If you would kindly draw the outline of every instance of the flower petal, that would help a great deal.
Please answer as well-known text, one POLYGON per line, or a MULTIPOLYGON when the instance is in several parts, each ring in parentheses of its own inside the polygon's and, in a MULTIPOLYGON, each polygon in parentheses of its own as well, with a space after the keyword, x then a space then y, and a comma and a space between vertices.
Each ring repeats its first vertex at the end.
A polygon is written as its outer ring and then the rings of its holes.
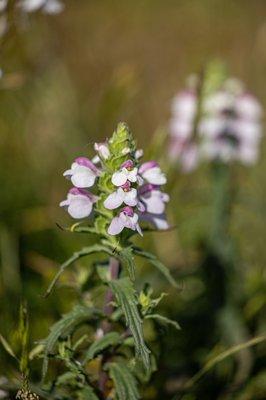
POLYGON ((108 228, 108 234, 112 235, 116 235, 120 233, 123 229, 124 228, 124 224, 120 217, 120 216, 118 217, 114 217, 111 222, 110 226, 108 228))
POLYGON ((121 186, 125 184, 127 180, 127 171, 123 169, 123 170, 116 172, 112 175, 112 183, 116 186, 121 186))
POLYGON ((92 170, 84 166, 77 166, 73 169, 73 173, 71 179, 73 185, 79 188, 86 188, 91 187, 95 184, 96 175, 92 170))
POLYGON ((166 179, 165 175, 162 173, 160 168, 159 167, 155 167, 147 170, 142 174, 143 178, 147 180, 150 183, 157 185, 161 185, 165 184, 167 180, 166 179))
POLYGON ((123 200, 126 205, 131 206, 136 206, 137 202, 138 202, 137 195, 137 190, 134 188, 133 188, 127 192, 124 192, 124 198, 123 200))
POLYGON ((72 169, 68 169, 70 170, 66 170, 63 174, 63 176, 67 178, 67 179, 71 179, 69 178, 71 177, 73 173, 72 169))
POLYGON ((124 190, 119 188, 118 190, 112 193, 108 196, 104 202, 104 207, 111 210, 115 209, 119 207, 120 207, 124 200, 124 190))
POLYGON ((84 218, 89 216, 92 210, 92 207, 93 203, 89 200, 91 199, 84 197, 86 196, 81 196, 77 195, 72 199, 68 208, 68 212, 73 218, 78 219, 84 218))
POLYGON ((162 214, 165 210, 165 205, 163 197, 161 192, 159 191, 152 191, 148 197, 142 198, 142 201, 145 203, 146 207, 146 211, 150 213, 157 214, 162 214))
POLYGON ((138 170, 136 167, 132 169, 133 170, 128 171, 128 175, 127 179, 131 182, 136 182, 137 180, 137 176, 138 170))

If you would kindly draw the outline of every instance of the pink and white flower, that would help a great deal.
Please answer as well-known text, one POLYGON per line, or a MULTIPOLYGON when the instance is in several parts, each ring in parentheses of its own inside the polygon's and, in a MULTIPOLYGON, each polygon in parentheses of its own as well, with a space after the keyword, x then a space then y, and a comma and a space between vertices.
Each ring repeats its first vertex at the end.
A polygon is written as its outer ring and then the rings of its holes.
POLYGON ((167 181, 165 174, 160 170, 159 164, 155 161, 149 161, 142 164, 139 169, 139 173, 143 179, 144 178, 148 183, 150 183, 154 185, 164 185, 167 181))
POLYGON ((224 162, 229 162, 237 159, 247 165, 256 163, 258 156, 259 145, 262 135, 262 131, 260 121, 262 114, 262 110, 260 104, 252 95, 243 93, 234 95, 234 93, 220 92, 209 97, 209 105, 206 109, 210 112, 202 120, 199 126, 199 130, 202 137, 202 142, 201 151, 203 158, 212 159, 210 160, 219 159, 224 162))
POLYGON ((114 217, 111 222, 110 226, 108 228, 108 233, 111 235, 116 235, 122 232, 123 229, 126 228, 136 231, 142 236, 142 232, 138 222, 139 218, 138 214, 134 212, 133 208, 128 206, 122 209, 118 216, 114 217))
POLYGON ((175 96, 172 102, 172 113, 175 117, 180 118, 185 121, 189 121, 191 122, 194 118, 196 114, 197 108, 197 98, 194 91, 190 90, 185 90, 180 92, 177 96, 175 96))
POLYGON ((182 92, 174 98, 172 105, 172 113, 173 115, 170 121, 170 132, 169 151, 168 149, 169 156, 172 161, 178 161, 181 167, 183 172, 190 172, 198 166, 199 157, 198 146, 197 146, 193 137, 193 131, 197 108, 197 97, 194 91, 188 90, 182 92))
POLYGON ((99 159, 107 160, 110 156, 110 151, 107 142, 103 142, 99 143, 95 143, 94 146, 95 152, 96 150, 99 156, 99 159))
POLYGON ((137 191, 136 189, 131 187, 131 185, 129 181, 128 180, 125 184, 120 187, 114 192, 109 195, 104 202, 104 205, 106 208, 111 210, 119 207, 124 203, 129 206, 133 207, 137 205, 138 202, 137 191))
POLYGON ((93 208, 93 204, 97 201, 97 197, 87 191, 83 189, 75 188, 71 188, 68 193, 67 199, 61 202, 60 206, 67 210, 71 217, 75 219, 80 219, 88 217, 91 213, 93 208))
POLYGON ((151 184, 144 184, 139 190, 139 197, 140 201, 144 204, 145 208, 145 211, 149 213, 159 215, 164 213, 165 211, 165 205, 169 200, 169 195, 165 193, 161 192, 159 186, 151 184))
POLYGON ((138 171, 137 167, 134 166, 134 162, 131 160, 127 160, 121 165, 121 169, 113 174, 112 177, 112 183, 116 186, 122 187, 127 181, 133 182, 133 183, 138 181, 138 171))
POLYGON ((92 161, 85 157, 78 157, 74 162, 69 170, 65 171, 63 175, 67 178, 70 179, 73 185, 79 188, 89 188, 93 186, 97 177, 99 176, 100 172, 98 168, 94 165, 92 161))
POLYGON ((249 93, 245 92, 243 84, 239 81, 235 79, 226 79, 220 89, 205 96, 202 100, 200 109, 197 111, 198 101, 196 92, 190 90, 182 92, 174 98, 172 106, 172 116, 170 124, 169 156, 172 161, 178 161, 184 172, 188 172, 194 169, 198 165, 199 161, 206 159, 211 160, 219 160, 226 162, 237 160, 247 164, 256 163, 258 156, 259 144, 262 136, 261 127, 262 108, 257 99, 249 93))

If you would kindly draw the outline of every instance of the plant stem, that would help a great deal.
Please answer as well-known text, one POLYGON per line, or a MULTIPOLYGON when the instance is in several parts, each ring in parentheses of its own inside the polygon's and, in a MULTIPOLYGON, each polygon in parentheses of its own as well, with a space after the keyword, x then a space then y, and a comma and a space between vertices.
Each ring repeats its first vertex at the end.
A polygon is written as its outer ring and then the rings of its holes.
MULTIPOLYGON (((99 377, 99 388, 103 395, 104 396, 107 380, 108 382, 108 375, 103 369, 104 364, 108 361, 108 356, 103 356, 101 365, 102 369, 100 372, 99 377)), ((119 261, 115 258, 110 256, 109 265, 110 280, 118 279, 120 270, 120 266, 119 261)), ((106 293, 103 310, 104 310, 104 313, 107 317, 111 315, 113 311, 113 306, 111 303, 114 299, 114 295, 111 289, 108 289, 106 293)), ((110 331, 111 329, 111 324, 107 321, 103 321, 102 325, 102 329, 104 333, 104 334, 110 331)))

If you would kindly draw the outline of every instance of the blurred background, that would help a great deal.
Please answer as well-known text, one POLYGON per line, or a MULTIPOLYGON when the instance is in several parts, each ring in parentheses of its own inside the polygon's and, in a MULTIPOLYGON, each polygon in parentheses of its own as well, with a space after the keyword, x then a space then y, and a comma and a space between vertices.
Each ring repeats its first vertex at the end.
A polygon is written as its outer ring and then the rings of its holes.
MULTIPOLYGON (((55 224, 70 225, 70 218, 58 206, 70 186, 61 175, 78 155, 91 155, 92 144, 109 136, 120 120, 128 123, 141 148, 161 156, 162 148, 150 147, 151 141, 167 129, 172 98, 183 86, 189 73, 198 72, 210 59, 218 57, 226 62, 231 74, 243 80, 266 108, 266 3, 262 0, 163 0, 117 1, 67 0, 63 11, 57 15, 49 15, 38 12, 26 15, 13 23, 9 31, 1 38, 0 123, 0 249, 1 259, 0 282, 0 333, 9 339, 16 324, 20 299, 25 298, 29 305, 32 343, 46 336, 50 325, 74 303, 76 295, 69 282, 76 272, 74 268, 65 275, 62 285, 46 300, 42 295, 61 262, 90 239, 62 232, 55 224)), ((264 333, 266 326, 266 275, 265 271, 266 241, 266 164, 265 143, 262 143, 259 163, 251 168, 237 166, 233 172, 234 194, 227 237, 230 249, 230 260, 219 255, 208 243, 213 203, 212 180, 208 166, 202 166, 190 174, 172 173, 170 189, 172 199, 169 208, 170 221, 178 228, 170 232, 146 235, 141 243, 144 248, 153 248, 180 283, 180 292, 173 291, 148 265, 140 264, 139 286, 144 280, 151 280, 155 288, 169 293, 160 306, 168 316, 178 320, 183 330, 177 333, 169 329, 154 331, 146 329, 150 342, 160 339, 154 350, 160 355, 159 370, 142 394, 144 399, 228 399, 253 400, 266 398, 266 351, 263 343, 239 352, 219 363, 188 389, 184 389, 184 383, 201 369, 208 359, 233 346, 264 333)), ((0 376, 12 377, 17 374, 15 364, 0 347, 0 376)), ((32 366, 32 379, 39 380, 39 364, 35 361, 32 366)))

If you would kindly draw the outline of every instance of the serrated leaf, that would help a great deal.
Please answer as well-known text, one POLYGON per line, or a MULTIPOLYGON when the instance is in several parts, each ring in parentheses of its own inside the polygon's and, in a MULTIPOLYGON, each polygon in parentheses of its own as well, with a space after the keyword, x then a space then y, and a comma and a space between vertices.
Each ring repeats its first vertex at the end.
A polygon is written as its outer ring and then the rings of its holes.
POLYGON ((89 386, 85 386, 87 387, 83 389, 82 390, 79 394, 79 400, 99 400, 99 399, 94 392, 93 388, 89 386))
POLYGON ((44 352, 44 357, 42 371, 42 378, 44 379, 46 375, 48 367, 48 358, 49 354, 53 351, 57 341, 61 336, 65 336, 71 333, 75 327, 81 323, 89 320, 94 317, 98 317, 101 315, 100 311, 95 309, 82 306, 76 306, 72 311, 64 315, 61 320, 60 320, 54 325, 50 328, 50 333, 46 339, 44 345, 45 345, 44 352))
POLYGON ((113 255, 112 250, 106 246, 100 244, 97 244, 87 247, 84 248, 79 251, 74 253, 71 257, 60 266, 59 270, 52 281, 47 290, 44 296, 45 297, 46 297, 50 294, 57 282, 60 277, 65 270, 66 268, 79 259, 86 256, 90 255, 94 253, 106 253, 111 256, 113 255))
POLYGON ((141 358, 146 368, 149 369, 150 360, 149 359, 149 354, 150 352, 146 345, 144 341, 143 332, 143 322, 140 316, 137 305, 138 304, 137 299, 136 292, 132 283, 128 277, 119 279, 108 282, 108 284, 111 288, 115 295, 118 303, 122 310, 126 320, 126 323, 130 330, 134 339, 136 352, 137 357, 141 358))
POLYGON ((151 319, 158 320, 160 323, 165 324, 171 325, 177 329, 178 330, 182 329, 181 328, 177 321, 172 320, 166 317, 159 314, 150 314, 146 316, 145 315, 145 319, 151 319))
POLYGON ((14 358, 18 361, 18 359, 15 354, 12 348, 5 338, 0 334, 0 341, 2 345, 8 354, 14 358))
POLYGON ((29 326, 28 313, 27 308, 25 304, 21 303, 20 308, 20 316, 19 327, 18 332, 21 345, 20 366, 20 371, 24 377, 28 376, 29 370, 28 368, 29 358, 28 343, 29 345, 29 326))
POLYGON ((131 359, 129 363, 129 366, 132 372, 137 379, 137 380, 143 384, 147 384, 150 380, 153 373, 157 370, 157 366, 156 359, 153 354, 152 356, 151 354, 151 367, 149 371, 146 371, 143 367, 143 363, 142 363, 137 360, 131 359))
POLYGON ((156 256, 151 253, 144 251, 141 249, 134 247, 133 250, 135 254, 146 259, 160 271, 168 281, 170 284, 176 288, 178 288, 178 285, 174 278, 172 276, 169 270, 162 262, 158 260, 156 256))
POLYGON ((121 362, 122 363, 111 363, 109 366, 109 372, 110 376, 114 383, 115 389, 115 400, 140 400, 140 395, 138 391, 136 378, 134 376, 126 364, 121 362))
POLYGON ((116 332, 110 332, 105 335, 101 338, 97 340, 92 344, 88 350, 88 351, 85 356, 84 363, 90 360, 91 360, 98 354, 107 348, 118 344, 121 342, 121 336, 116 332))
POLYGON ((126 267, 130 278, 133 282, 135 279, 135 263, 133 253, 133 251, 131 247, 126 247, 119 252, 119 257, 123 265, 124 264, 126 267))

